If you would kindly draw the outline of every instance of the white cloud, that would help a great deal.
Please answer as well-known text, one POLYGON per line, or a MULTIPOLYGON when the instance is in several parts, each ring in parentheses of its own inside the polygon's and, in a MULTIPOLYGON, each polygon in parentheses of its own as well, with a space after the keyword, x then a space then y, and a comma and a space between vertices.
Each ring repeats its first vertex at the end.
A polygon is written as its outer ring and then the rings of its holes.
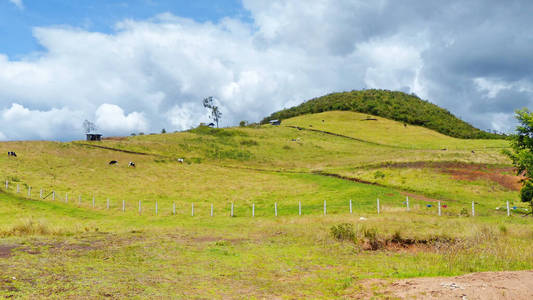
POLYGON ((15 5, 20 9, 24 9, 24 5, 22 0, 8 0, 15 5))
POLYGON ((123 109, 116 105, 110 104, 102 104, 96 111, 96 120, 95 122, 98 129, 108 133, 108 135, 127 135, 133 132, 144 132, 148 129, 147 122, 142 113, 135 112, 125 115, 123 109))
POLYGON ((83 136, 82 124, 78 122, 82 117, 82 112, 78 111, 72 111, 66 108, 60 109, 53 109, 45 111, 31 110, 17 103, 13 103, 10 107, 0 111, 0 125, 2 129, 0 133, 0 140, 14 140, 31 139, 46 140, 69 139, 81 139, 83 136))
POLYGON ((490 126, 504 128, 508 118, 498 117, 498 122, 490 122, 496 111, 482 111, 475 105, 488 95, 494 98, 489 108, 510 116, 513 110, 511 102, 506 106, 497 105, 503 90, 488 79, 495 78, 511 85, 508 89, 522 93, 522 100, 532 93, 529 68, 513 61, 524 62, 531 61, 531 51, 507 49, 515 55, 499 55, 499 44, 527 48, 527 44, 500 42, 499 37, 519 36, 526 27, 504 26, 516 17, 509 5, 493 12, 482 3, 465 5, 459 0, 450 11, 433 2, 365 1, 338 0, 286 1, 243 0, 250 12, 252 24, 228 17, 216 23, 208 22, 202 23, 168 14, 141 21, 125 20, 116 24, 114 32, 108 34, 67 27, 42 27, 34 29, 34 36, 45 50, 14 61, 0 54, 0 109, 8 116, 15 113, 41 119, 32 123, 10 119, 17 128, 2 131, 6 139, 47 138, 78 139, 83 119, 95 120, 104 135, 127 134, 140 131, 157 132, 163 127, 169 131, 187 129, 202 122, 209 122, 208 113, 201 105, 203 97, 214 96, 219 99, 222 113, 221 126, 237 124, 240 120, 257 121, 272 112, 330 92, 375 87, 413 92, 445 107, 483 128, 490 126), (490 16, 494 17, 488 29, 475 23, 490 16), (49 125, 41 116, 51 116, 60 122, 49 125), (469 25, 457 23, 457 13, 469 25))

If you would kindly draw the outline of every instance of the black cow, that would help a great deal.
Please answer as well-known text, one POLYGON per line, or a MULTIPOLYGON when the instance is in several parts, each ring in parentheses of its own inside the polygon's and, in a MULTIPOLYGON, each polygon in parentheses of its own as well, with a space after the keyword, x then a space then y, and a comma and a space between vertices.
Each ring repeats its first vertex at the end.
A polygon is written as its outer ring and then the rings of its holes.
POLYGON ((109 166, 110 165, 118 164, 118 161, 114 160, 113 160, 109 162, 109 166))
POLYGON ((8 156, 12 156, 17 157, 16 153, 12 151, 9 151, 8 154, 8 156))

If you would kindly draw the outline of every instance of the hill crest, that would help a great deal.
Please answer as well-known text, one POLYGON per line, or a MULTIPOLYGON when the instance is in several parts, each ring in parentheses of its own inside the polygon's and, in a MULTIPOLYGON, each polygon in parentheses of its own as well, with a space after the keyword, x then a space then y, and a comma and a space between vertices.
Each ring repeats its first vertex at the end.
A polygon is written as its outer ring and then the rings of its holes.
POLYGON ((333 93, 320 97, 308 100, 297 106, 275 112, 261 121, 263 124, 274 119, 286 119, 301 115, 308 114, 339 110, 344 111, 351 111, 378 116, 412 125, 422 126, 427 128, 452 137, 467 139, 500 139, 505 136, 484 131, 477 128, 453 115, 449 111, 427 101, 421 99, 415 95, 410 95, 402 92, 385 90, 370 89, 367 90, 333 93))

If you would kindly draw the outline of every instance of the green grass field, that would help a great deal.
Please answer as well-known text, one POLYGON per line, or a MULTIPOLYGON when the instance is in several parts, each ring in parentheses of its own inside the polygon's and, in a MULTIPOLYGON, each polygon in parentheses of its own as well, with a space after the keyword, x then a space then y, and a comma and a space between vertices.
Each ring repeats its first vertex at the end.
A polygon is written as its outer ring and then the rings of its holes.
POLYGON ((444 136, 425 129, 379 118, 375 121, 359 121, 367 115, 348 112, 330 112, 287 119, 281 125, 222 129, 199 128, 187 132, 129 137, 92 143, 18 142, 0 143, 0 151, 16 151, 18 158, 0 156, 0 173, 9 183, 8 191, 0 185, 0 292, 1 296, 28 298, 172 298, 176 297, 219 298, 309 297, 330 298, 354 296, 369 288, 360 284, 360 279, 454 275, 477 271, 532 269, 533 256, 528 248, 533 238, 533 219, 520 217, 516 210, 511 218, 500 208, 508 201, 522 209, 510 163, 500 152, 508 143, 502 140, 461 140, 444 136), (336 239, 331 232, 332 227, 346 223, 353 226, 336 239), (45 196, 55 190, 56 199, 38 199, 41 187, 45 196), (441 217, 437 216, 436 200, 447 205, 441 217), (411 210, 407 213, 404 202, 406 195, 410 197, 411 210), (476 217, 469 216, 472 201, 476 202, 476 217), (377 215, 376 198, 381 203, 381 214, 377 215), (127 168, 128 161, 135 161, 137 168, 127 168), (119 160, 118 166, 107 165, 109 160, 119 160), (324 200, 327 204, 327 216, 322 215, 324 200), (302 216, 298 216, 298 202, 302 203, 302 216), (234 206, 234 217, 229 217, 232 202, 234 206), (353 203, 353 214, 349 213, 349 200, 353 203), (26 196, 31 186, 31 200, 26 196), (190 215, 194 203, 195 216, 190 215), (209 216, 213 204, 214 216, 209 216), (277 204, 278 216, 273 215, 277 204))

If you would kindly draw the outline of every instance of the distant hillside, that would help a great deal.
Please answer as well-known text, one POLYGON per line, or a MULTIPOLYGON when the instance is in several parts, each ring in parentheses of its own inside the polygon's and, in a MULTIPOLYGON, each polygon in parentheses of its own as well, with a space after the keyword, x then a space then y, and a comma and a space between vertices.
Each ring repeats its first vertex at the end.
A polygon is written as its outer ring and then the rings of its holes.
POLYGON ((436 105, 421 99, 414 95, 410 95, 402 92, 372 89, 368 90, 334 93, 309 100, 297 106, 279 111, 272 114, 267 118, 263 119, 261 123, 266 123, 270 120, 277 119, 285 119, 301 115, 328 111, 339 110, 352 111, 379 116, 409 124, 423 126, 449 136, 468 139, 500 139, 505 136, 487 132, 476 128, 464 121, 456 117, 448 111, 436 105))

